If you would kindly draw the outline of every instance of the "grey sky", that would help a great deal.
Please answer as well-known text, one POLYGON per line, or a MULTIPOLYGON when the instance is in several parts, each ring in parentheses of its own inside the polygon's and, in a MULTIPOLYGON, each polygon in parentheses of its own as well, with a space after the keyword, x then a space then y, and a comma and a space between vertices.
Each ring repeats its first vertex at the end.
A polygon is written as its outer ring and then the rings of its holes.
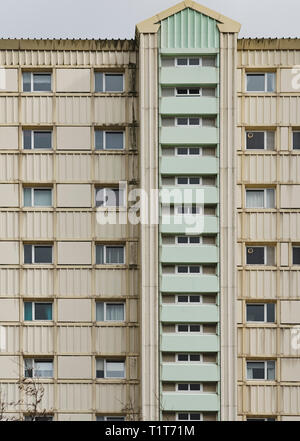
MULTIPOLYGON (((1 0, 0 27, 0 38, 134 38, 135 24, 179 2, 175 0, 1 0)), ((300 6, 299 0, 201 0, 200 3, 225 15, 240 22, 243 26, 239 37, 300 37, 300 28, 299 24, 300 6)))

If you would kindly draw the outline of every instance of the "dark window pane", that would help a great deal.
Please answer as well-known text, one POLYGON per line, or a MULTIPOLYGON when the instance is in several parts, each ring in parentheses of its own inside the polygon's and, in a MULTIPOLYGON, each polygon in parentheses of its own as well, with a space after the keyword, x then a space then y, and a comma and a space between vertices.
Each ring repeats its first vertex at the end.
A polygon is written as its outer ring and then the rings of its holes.
POLYGON ((198 266, 190 266, 190 273, 200 273, 200 267, 198 266))
POLYGON ((52 148, 51 143, 51 132, 43 132, 35 131, 34 134, 34 148, 37 149, 50 149, 52 148))
POLYGON ((31 90, 31 73, 29 72, 23 72, 23 91, 26 92, 30 92, 31 90))
POLYGON ((300 149, 300 132, 293 132, 293 149, 300 149))
POLYGON ((247 132, 246 135, 246 148, 249 149, 264 149, 264 139, 265 137, 264 132, 247 132))
POLYGON ((96 378, 104 378, 104 370, 98 370, 97 368, 96 373, 96 378))
POLYGON ((193 414, 195 413, 191 413, 190 416, 190 420, 200 420, 201 418, 199 413, 193 414))
POLYGON ((96 264, 104 264, 104 246, 102 245, 96 245, 96 264))
POLYGON ((31 143, 31 131, 29 130, 23 130, 23 145, 24 149, 30 149, 32 148, 31 143))
POLYGON ((103 92, 103 73, 99 72, 96 72, 95 75, 95 92, 103 92))
POLYGON ((189 124, 192 125, 199 125, 200 123, 200 119, 198 118, 189 118, 189 124))
POLYGON ((181 391, 187 391, 188 389, 188 384, 178 384, 178 390, 181 391))
POLYGON ((178 332, 188 332, 188 328, 189 329, 188 325, 178 325, 178 332))
POLYGON ((199 362, 200 360, 200 355, 198 354, 191 354, 190 357, 190 361, 193 362, 199 362))
POLYGON ((271 304, 267 304, 267 322, 274 323, 275 321, 275 304, 273 303, 269 303, 271 304))
POLYGON ((264 248, 262 247, 246 247, 247 253, 247 264, 264 264, 264 248))
POLYGON ((190 243, 193 244, 199 244, 200 242, 200 237, 192 237, 194 236, 190 237, 190 243))
POLYGON ((186 420, 189 420, 189 415, 186 413, 179 413, 178 416, 178 420, 184 420, 182 421, 186 420))
POLYGON ((177 151, 178 155, 187 155, 188 153, 188 149, 186 148, 178 148, 177 151))
POLYGON ((193 391, 200 391, 201 386, 199 385, 201 384, 190 384, 190 390, 193 391))
POLYGON ((177 94, 180 95, 187 95, 187 91, 189 90, 186 89, 177 89, 177 94))
POLYGON ((180 125, 187 125, 188 123, 188 118, 177 118, 177 124, 180 125))
POLYGON ((180 236, 177 238, 178 243, 184 244, 188 243, 188 237, 180 236))
POLYGON ((105 88, 107 92, 123 92, 123 75, 121 74, 106 74, 105 77, 105 88))
POLYGON ((52 263, 52 247, 50 246, 35 246, 35 263, 52 263))
POLYGON ((106 132, 106 149, 113 150, 120 150, 124 148, 123 141, 123 132, 106 132))
POLYGON ((189 94, 192 95, 199 95, 200 91, 200 89, 198 88, 191 88, 193 89, 189 89, 189 94))
POLYGON ((265 75, 263 74, 247 74, 247 91, 261 91, 261 92, 265 91, 265 75))
POLYGON ((35 310, 35 320, 52 320, 52 304, 50 303, 36 303, 34 304, 35 310))
POLYGON ((96 130, 95 133, 95 148, 101 150, 104 148, 104 132, 100 130, 96 130))
POLYGON ((300 247, 293 247, 293 265, 300 265, 300 247))
POLYGON ((177 65, 183 66, 187 65, 187 59, 185 58, 178 58, 177 61, 177 65))
POLYGON ((193 185, 199 185, 200 183, 200 178, 190 178, 190 184, 193 185))
POLYGON ((187 185, 188 183, 188 178, 182 177, 178 178, 177 179, 177 183, 180 185, 187 185))
POLYGON ((256 305, 248 304, 246 308, 247 312, 247 321, 259 321, 263 322, 264 320, 264 305, 256 305))
POLYGON ((200 63, 200 59, 198 58, 189 58, 189 65, 194 66, 198 66, 200 63))
POLYGON ((190 325, 190 332, 200 332, 200 325, 190 325))
POLYGON ((188 273, 188 267, 184 266, 178 266, 178 273, 188 273))
POLYGON ((126 419, 123 417, 106 417, 106 421, 123 421, 126 419))
POLYGON ((200 301, 200 296, 190 296, 190 302, 193 303, 199 303, 200 301))
POLYGON ((199 155, 200 153, 200 149, 198 148, 190 148, 189 151, 190 155, 199 155))
POLYGON ((181 303, 187 303, 188 301, 188 296, 178 296, 178 302, 181 303))
POLYGON ((188 354, 178 354, 178 361, 188 361, 188 354))
POLYGON ((32 245, 24 245, 24 263, 27 264, 31 264, 32 262, 32 245))
POLYGON ((32 320, 32 302, 24 302, 24 320, 27 321, 27 320, 30 321, 32 320))
POLYGON ((51 74, 34 74, 33 77, 33 90, 36 91, 51 91, 51 74))

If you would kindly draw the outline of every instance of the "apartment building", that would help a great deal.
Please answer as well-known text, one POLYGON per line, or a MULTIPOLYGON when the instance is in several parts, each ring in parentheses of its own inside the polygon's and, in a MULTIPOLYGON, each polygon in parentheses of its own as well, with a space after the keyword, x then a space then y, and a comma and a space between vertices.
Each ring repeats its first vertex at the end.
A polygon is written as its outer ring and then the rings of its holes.
POLYGON ((137 25, 135 40, 0 40, 0 379, 1 401, 5 403, 4 418, 31 418, 32 410, 24 383, 42 387, 44 396, 39 407, 39 419, 104 421, 137 420, 216 421, 221 420, 299 420, 300 377, 299 338, 300 190, 300 118, 298 108, 300 96, 300 39, 238 39, 240 24, 190 0, 185 1, 137 25), (142 190, 148 197, 136 209, 134 192, 142 190), (138 212, 142 222, 129 221, 138 212), (149 197, 158 188, 161 196, 149 197))

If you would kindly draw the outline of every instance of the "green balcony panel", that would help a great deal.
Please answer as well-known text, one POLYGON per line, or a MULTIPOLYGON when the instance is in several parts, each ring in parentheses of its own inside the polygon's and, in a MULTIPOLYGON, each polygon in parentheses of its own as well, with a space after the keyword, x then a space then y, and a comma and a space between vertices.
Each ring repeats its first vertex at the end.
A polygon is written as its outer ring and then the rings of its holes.
POLYGON ((173 245, 162 245, 161 250, 161 254, 160 258, 162 263, 218 263, 218 251, 216 246, 210 245, 189 245, 187 246, 175 244, 173 245))
POLYGON ((161 337, 161 351, 164 352, 198 352, 215 352, 219 351, 219 337, 215 335, 183 335, 172 333, 164 333, 161 337))
POLYGON ((216 115, 218 112, 218 99, 211 97, 175 97, 161 98, 160 111, 161 115, 216 115))
POLYGON ((161 321, 165 323, 167 322, 174 323, 187 323, 192 322, 215 323, 219 321, 219 317, 218 308, 216 305, 200 305, 194 304, 188 305, 178 304, 174 305, 166 304, 161 306, 161 321))
POLYGON ((166 55, 170 56, 174 55, 183 56, 188 55, 186 56, 191 56, 196 55, 194 56, 205 55, 215 55, 219 53, 219 49, 217 48, 160 48, 159 52, 162 56, 166 55))
MULTIPOLYGON (((162 233, 171 234, 182 233, 184 234, 190 232, 190 227, 185 221, 184 217, 177 215, 166 216, 162 215, 160 222, 160 232, 162 233)), ((214 234, 219 233, 219 224, 217 216, 204 216, 204 220, 203 227, 202 231, 199 233, 214 234)))
POLYGON ((162 403, 164 411, 193 411, 197 412, 202 411, 213 411, 217 412, 219 409, 219 397, 217 394, 209 393, 198 393, 200 394, 190 393, 191 394, 180 392, 162 392, 162 403))
POLYGON ((162 381, 199 381, 213 381, 217 382, 220 378, 219 369, 218 365, 210 363, 196 364, 167 363, 162 363, 161 376, 162 381))
POLYGON ((191 175, 195 175, 218 174, 218 159, 213 157, 190 157, 174 156, 172 157, 162 157, 160 164, 160 173, 163 175, 182 175, 187 174, 191 175))
POLYGON ((179 203, 184 201, 187 203, 196 203, 217 204, 219 201, 218 188, 211 186, 198 186, 200 187, 192 186, 187 186, 182 185, 178 186, 163 186, 162 189, 168 191, 161 192, 161 203, 175 203, 175 202, 179 203))
POLYGON ((193 86, 210 85, 214 85, 218 84, 219 80, 219 69, 215 67, 188 67, 162 67, 160 81, 161 85, 178 86, 193 86))
POLYGON ((184 146, 195 145, 214 145, 218 144, 219 140, 218 129, 213 127, 162 127, 160 133, 160 140, 161 144, 174 145, 184 146))
POLYGON ((190 275, 168 274, 164 274, 161 278, 161 291, 165 293, 169 292, 186 293, 195 293, 193 292, 201 293, 218 292, 219 286, 218 277, 213 275, 190 275))

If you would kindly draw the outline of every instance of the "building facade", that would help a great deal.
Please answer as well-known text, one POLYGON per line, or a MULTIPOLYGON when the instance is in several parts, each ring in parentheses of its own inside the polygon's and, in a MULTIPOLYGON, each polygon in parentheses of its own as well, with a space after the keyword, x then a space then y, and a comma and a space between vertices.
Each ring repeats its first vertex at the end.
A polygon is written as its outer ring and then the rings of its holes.
POLYGON ((38 409, 39 417, 60 420, 177 420, 184 421, 269 419, 282 420, 299 419, 300 381, 299 336, 300 186, 299 175, 300 123, 298 107, 300 96, 300 40, 238 39, 239 23, 187 0, 137 25, 135 40, 0 40, 0 388, 5 418, 32 418, 33 410, 26 385, 31 384, 44 395, 38 409))

